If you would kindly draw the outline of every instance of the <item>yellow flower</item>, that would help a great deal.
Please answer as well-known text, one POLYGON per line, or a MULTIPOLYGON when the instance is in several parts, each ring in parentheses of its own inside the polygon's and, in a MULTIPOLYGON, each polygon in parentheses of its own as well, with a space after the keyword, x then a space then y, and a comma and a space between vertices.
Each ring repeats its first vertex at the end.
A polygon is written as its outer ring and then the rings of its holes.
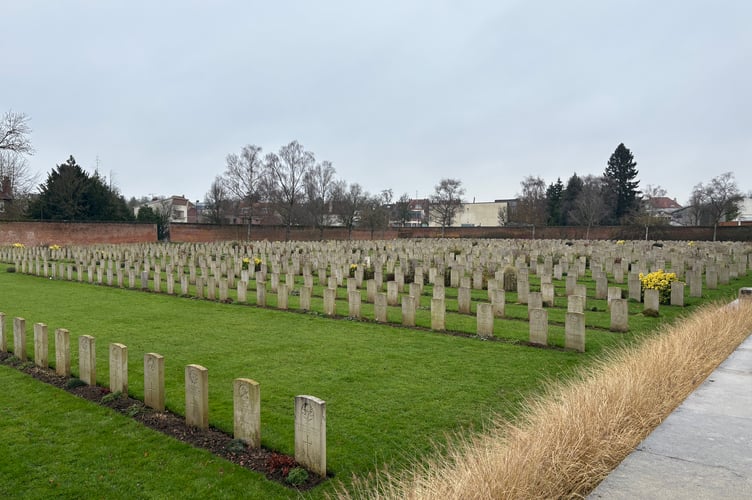
POLYGON ((59 245, 55 244, 52 245, 48 247, 50 248, 48 249, 53 250, 59 250, 62 248, 59 245))
POLYGON ((625 240, 619 240, 615 243, 618 245, 623 245, 625 244, 625 240))
POLYGON ((23 248, 26 246, 22 243, 16 242, 18 243, 14 243, 13 246, 15 248, 23 248))

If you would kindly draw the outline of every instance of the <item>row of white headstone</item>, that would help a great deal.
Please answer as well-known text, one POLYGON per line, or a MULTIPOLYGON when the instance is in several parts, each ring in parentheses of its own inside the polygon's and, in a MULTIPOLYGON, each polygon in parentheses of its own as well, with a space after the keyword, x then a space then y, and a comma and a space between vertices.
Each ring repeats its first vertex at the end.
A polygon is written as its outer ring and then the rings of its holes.
MULTIPOLYGON (((294 398, 295 423, 295 461, 322 477, 326 476, 326 402, 313 396, 301 395, 294 398)), ((233 381, 234 421, 234 438, 244 441, 250 448, 257 448, 261 446, 260 386, 258 382, 245 378, 238 378, 233 381)), ((209 395, 208 390, 208 369, 198 364, 190 364, 185 367, 185 420, 187 425, 204 429, 208 428, 209 395)), ((165 411, 164 356, 154 353, 145 353, 144 358, 144 404, 159 411, 165 411)), ((109 390, 113 393, 128 394, 128 347, 120 343, 110 343, 109 348, 109 390)), ((89 385, 96 385, 96 344, 94 336, 82 335, 78 338, 79 348, 79 379, 89 385)), ((55 370, 58 375, 71 377, 70 333, 67 329, 59 328, 55 332, 55 370)), ((33 328, 34 334, 34 364, 48 370, 48 326, 42 323, 35 323, 33 328)), ((27 361, 26 342, 26 320, 16 316, 13 320, 13 355, 21 361, 27 361)), ((5 324, 5 314, 0 311, 0 352, 9 352, 5 324)))

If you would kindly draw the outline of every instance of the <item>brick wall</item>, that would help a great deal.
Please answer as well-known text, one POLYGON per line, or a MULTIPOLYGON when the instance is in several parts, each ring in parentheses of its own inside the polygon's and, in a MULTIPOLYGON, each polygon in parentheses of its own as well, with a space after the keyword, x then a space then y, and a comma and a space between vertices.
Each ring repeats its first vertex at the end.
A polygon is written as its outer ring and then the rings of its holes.
MULTIPOLYGON (((534 236, 532 227, 458 227, 446 228, 444 235, 448 238, 514 238, 561 239, 569 240, 578 239, 611 240, 641 240, 645 238, 645 228, 640 226, 599 226, 590 228, 589 235, 586 227, 562 226, 564 227, 536 227, 534 236)), ((688 227, 654 226, 649 228, 648 239, 653 240, 684 240, 711 241, 713 237, 713 227, 688 227)), ((717 227, 717 241, 752 241, 752 226, 747 226, 717 227)), ((399 228, 399 238, 434 238, 441 237, 441 228, 399 228)))
POLYGON ((0 222, 0 245, 7 245, 21 243, 28 246, 49 245, 70 245, 137 243, 157 241, 157 229, 156 224, 110 223, 43 222, 35 221, 33 222, 0 222))
MULTIPOLYGON (((175 242, 195 242, 228 241, 234 240, 241 241, 248 239, 248 227, 244 225, 179 224, 172 224, 170 230, 170 241, 175 242)), ((384 231, 377 231, 372 235, 369 230, 353 230, 350 236, 345 228, 325 228, 322 234, 320 230, 313 228, 293 227, 290 231, 290 240, 305 241, 332 240, 345 240, 396 239, 397 231, 393 229, 384 231)), ((265 226, 251 228, 250 239, 255 240, 283 241, 285 237, 285 228, 280 226, 265 226)))
MULTIPOLYGON (((157 229, 155 224, 49 222, 0 222, 0 245, 8 245, 19 242, 29 246, 59 244, 57 245, 157 242, 157 229)), ((372 235, 369 230, 353 230, 350 236, 345 228, 326 228, 322 233, 316 228, 291 228, 290 239, 298 241, 391 239, 402 238, 436 238, 441 236, 441 228, 402 228, 376 232, 372 235)), ((247 226, 237 225, 183 224, 171 224, 171 242, 243 241, 247 239, 247 226)), ((445 238, 533 238, 532 227, 457 227, 445 229, 445 238)), ((684 227, 656 226, 650 228, 649 240, 685 240, 708 241, 713 239, 713 227, 684 227)), ((645 238, 645 228, 637 226, 598 226, 590 229, 589 239, 628 240, 645 238)), ((585 239, 587 235, 586 227, 535 227, 535 239, 585 239)), ((722 241, 752 241, 752 226, 717 227, 717 240, 722 241)), ((250 239, 257 240, 281 241, 285 239, 285 227, 253 227, 250 239)))

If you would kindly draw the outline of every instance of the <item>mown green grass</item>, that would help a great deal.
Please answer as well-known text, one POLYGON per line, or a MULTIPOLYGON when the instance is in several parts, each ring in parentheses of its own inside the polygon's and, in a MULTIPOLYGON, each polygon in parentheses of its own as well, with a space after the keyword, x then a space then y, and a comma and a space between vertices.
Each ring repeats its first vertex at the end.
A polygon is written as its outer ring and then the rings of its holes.
MULTIPOLYGON (((286 453, 293 454, 293 397, 305 393, 327 400, 328 470, 346 483, 352 474, 363 475, 385 464, 396 467, 433 450, 433 442, 442 440, 445 433, 481 428, 494 413, 513 416, 521 400, 541 387, 545 380, 564 377, 607 347, 627 341, 692 308, 662 308, 661 318, 644 318, 639 304, 630 305, 632 333, 625 335, 588 329, 588 350, 585 354, 456 336, 388 325, 326 318, 316 314, 304 314, 145 293, 6 273, 0 265, 0 308, 10 326, 15 315, 27 318, 27 352, 32 355, 33 322, 47 322, 51 333, 60 326, 71 330, 73 372, 77 373, 77 337, 87 333, 97 338, 97 375, 100 383, 108 381, 107 345, 119 341, 129 347, 129 389, 134 396, 143 399, 143 354, 152 351, 166 356, 167 408, 184 413, 183 371, 186 364, 197 363, 209 368, 210 423, 226 431, 232 431, 232 380, 237 377, 251 377, 261 383, 262 445, 286 453)), ((518 319, 497 321, 497 334, 511 340, 527 339, 526 307, 509 305, 508 311, 518 319)), ((448 315, 447 328, 474 332, 475 317, 456 314, 448 315)), ((710 297, 731 296, 739 286, 748 286, 751 280, 746 279, 706 294, 710 297)), ((140 439, 124 439, 119 445, 137 458, 140 439)), ((90 438, 90 447, 110 447, 107 432, 90 438)), ((606 321, 605 301, 589 301, 588 306, 599 309, 596 322, 606 321)), ((563 326, 551 326, 550 333, 554 345, 563 345, 563 326)), ((39 458, 41 469, 51 474, 60 466, 55 460, 39 458)), ((91 453, 71 453, 84 469, 91 453)), ((141 473, 137 464, 124 467, 135 482, 141 473)), ((317 497, 332 489, 331 482, 311 492, 317 497)), ((20 489, 27 479, 13 475, 11 481, 20 489)), ((420 310, 419 323, 425 324, 428 311, 420 310)), ((5 391, 0 394, 0 404, 7 404, 5 391)), ((255 475, 247 481, 266 483, 255 475)), ((54 361, 54 347, 50 341, 50 359, 54 361)), ((43 400, 35 411, 45 412, 43 400)), ((26 464, 24 455, 12 459, 26 464)), ((397 308, 389 312, 399 321, 397 308)), ((561 311, 553 309, 551 319, 561 311)), ((565 304, 560 296, 557 306, 565 304)))
POLYGON ((196 449, 147 428, 124 416, 37 381, 7 366, 0 366, 0 430, 3 457, 0 463, 0 497, 10 498, 269 498, 293 496, 285 487, 265 480, 261 475, 238 467, 203 450, 196 449))

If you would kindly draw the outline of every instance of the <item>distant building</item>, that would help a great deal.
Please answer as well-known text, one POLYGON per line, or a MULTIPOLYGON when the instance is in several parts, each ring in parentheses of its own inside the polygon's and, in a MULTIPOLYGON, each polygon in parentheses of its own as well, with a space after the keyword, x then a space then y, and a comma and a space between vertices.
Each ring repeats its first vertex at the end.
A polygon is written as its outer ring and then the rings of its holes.
POLYGON ((138 215, 140 208, 145 207, 149 207, 156 212, 165 213, 170 213, 169 219, 171 223, 193 223, 198 222, 198 212, 195 204, 183 196, 173 196, 166 198, 154 198, 149 202, 134 208, 134 215, 138 215))
POLYGON ((667 224, 672 223, 677 225, 681 225, 677 220, 681 214, 682 206, 674 199, 666 197, 652 197, 644 200, 645 204, 645 209, 648 215, 660 219, 667 224))
MULTIPOLYGON (((504 225, 500 223, 500 210, 503 215, 501 219, 502 223, 506 221, 506 215, 509 208, 509 200, 497 200, 492 202, 483 202, 463 203, 458 209, 453 222, 452 227, 487 227, 504 225)), ((438 227, 441 225, 431 219, 429 225, 432 227, 438 227)))
POLYGON ((733 221, 744 222, 752 221, 752 198, 746 196, 743 200, 740 206, 740 212, 738 216, 733 221))

